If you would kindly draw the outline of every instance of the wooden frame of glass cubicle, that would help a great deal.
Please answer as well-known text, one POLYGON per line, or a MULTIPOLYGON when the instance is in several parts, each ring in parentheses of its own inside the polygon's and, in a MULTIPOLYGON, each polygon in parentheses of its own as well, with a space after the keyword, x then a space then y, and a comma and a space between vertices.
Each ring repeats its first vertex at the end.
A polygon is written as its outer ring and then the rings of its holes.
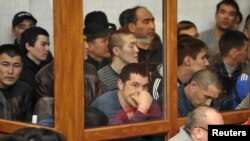
MULTIPOLYGON (((54 36, 55 58, 55 127, 51 129, 61 132, 67 137, 68 141, 79 141, 102 140, 106 140, 116 138, 123 138, 129 136, 143 135, 150 134, 165 133, 166 139, 176 133, 181 125, 185 124, 185 118, 177 118, 177 106, 176 75, 176 66, 167 64, 177 64, 176 49, 177 32, 176 34, 177 24, 177 0, 166 0, 164 8, 165 24, 164 22, 165 46, 167 48, 164 53, 166 57, 165 58, 166 66, 171 66, 165 75, 167 79, 166 88, 167 97, 166 98, 166 111, 167 118, 163 120, 130 124, 115 126, 111 126, 89 129, 84 129, 83 124, 83 119, 84 115, 83 108, 83 99, 78 97, 82 97, 83 87, 83 63, 76 63, 76 60, 83 60, 83 50, 78 48, 83 48, 83 36, 81 32, 83 25, 83 8, 82 6, 83 0, 53 0, 54 22, 54 36)), ((0 131, 1 135, 10 133, 19 128, 24 127, 42 127, 37 125, 4 120, 0 120, 0 131)), ((249 118, 250 110, 245 110, 243 111, 238 111, 223 113, 225 123, 240 123, 249 118)))

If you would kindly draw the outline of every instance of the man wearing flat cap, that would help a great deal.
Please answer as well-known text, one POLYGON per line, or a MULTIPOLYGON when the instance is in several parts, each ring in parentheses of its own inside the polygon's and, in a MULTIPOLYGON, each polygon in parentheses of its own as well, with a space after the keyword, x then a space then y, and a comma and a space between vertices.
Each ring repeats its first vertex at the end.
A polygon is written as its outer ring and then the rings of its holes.
POLYGON ((88 59, 85 61, 95 66, 97 70, 111 63, 110 53, 107 46, 108 46, 108 39, 110 34, 115 30, 116 30, 116 26, 113 24, 108 22, 106 14, 101 11, 95 11, 88 13, 85 18, 84 25, 85 25, 84 32, 84 33, 86 37, 86 44, 85 44, 88 54, 88 59))

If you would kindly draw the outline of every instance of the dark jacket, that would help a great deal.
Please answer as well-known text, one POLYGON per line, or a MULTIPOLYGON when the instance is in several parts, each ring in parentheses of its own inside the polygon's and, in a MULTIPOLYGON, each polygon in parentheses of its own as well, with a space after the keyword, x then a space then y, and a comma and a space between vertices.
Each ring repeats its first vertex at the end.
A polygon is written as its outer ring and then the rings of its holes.
POLYGON ((151 78, 151 80, 149 84, 149 91, 153 98, 153 100, 157 102, 161 108, 163 108, 163 104, 165 96, 163 84, 164 84, 163 73, 163 66, 164 68, 163 64, 159 64, 161 65, 158 65, 156 70, 152 73, 151 78))
POLYGON ((217 106, 217 108, 221 111, 234 110, 232 109, 232 105, 233 99, 232 92, 235 86, 237 78, 241 73, 243 68, 239 67, 233 72, 231 77, 229 77, 229 76, 222 58, 218 53, 216 56, 212 57, 209 61, 210 66, 209 64, 210 69, 216 73, 220 80, 223 88, 222 87, 222 92, 216 100, 217 106))
POLYGON ((139 48, 138 60, 139 60, 138 62, 146 67, 147 70, 152 73, 157 67, 159 65, 163 63, 163 46, 161 41, 157 33, 151 44, 151 48, 152 49, 146 50, 139 48))
POLYGON ((42 67, 42 65, 38 65, 31 60, 26 56, 24 56, 23 59, 23 68, 22 72, 20 76, 20 80, 21 80, 29 84, 32 88, 34 87, 36 82, 35 80, 35 76, 37 73, 42 67))
POLYGON ((35 77, 37 73, 42 67, 42 65, 38 65, 34 62, 31 60, 25 55, 24 57, 23 55, 23 69, 22 71, 19 79, 24 82, 28 83, 32 89, 31 91, 32 95, 32 100, 31 98, 32 106, 33 107, 34 107, 37 100, 38 100, 36 96, 37 95, 35 91, 36 84, 35 77))
POLYGON ((19 80, 16 83, 9 88, 8 89, 0 90, 0 118, 11 120, 26 121, 31 121, 32 108, 31 107, 31 90, 30 86, 26 83, 19 80))
MULTIPOLYGON (((85 86, 84 84, 85 96, 85 108, 89 107, 92 102, 100 95, 101 95, 103 91, 103 87, 101 82, 97 74, 95 67, 90 64, 86 62, 84 64, 84 69, 85 75, 84 73, 84 78, 85 86)), ((52 61, 52 62, 44 67, 37 73, 36 80, 37 85, 36 88, 36 93, 37 93, 39 98, 44 97, 54 97, 54 61, 52 61)))
MULTIPOLYGON (((35 107, 34 114, 38 115, 38 123, 43 125, 52 126, 53 126, 54 122, 54 61, 53 61, 44 67, 37 73, 36 78, 37 85, 36 88, 36 92, 38 95, 39 99, 35 107)), ((95 99, 102 94, 103 90, 103 87, 101 82, 97 74, 95 67, 90 64, 86 62, 84 62, 84 87, 85 93, 84 91, 85 97, 84 96, 85 105, 85 109, 88 108, 95 99)))

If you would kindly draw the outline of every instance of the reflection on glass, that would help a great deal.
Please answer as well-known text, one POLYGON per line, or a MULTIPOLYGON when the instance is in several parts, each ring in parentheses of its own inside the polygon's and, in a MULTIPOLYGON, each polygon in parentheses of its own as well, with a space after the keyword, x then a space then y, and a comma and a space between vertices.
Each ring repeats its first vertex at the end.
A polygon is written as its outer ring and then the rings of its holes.
MULTIPOLYGON (((1 15, 5 20, 0 20, 1 30, 0 42, 2 46, 0 56, 0 68, 1 72, 0 83, 0 118, 28 122, 32 122, 32 117, 34 108, 39 97, 36 93, 36 82, 35 77, 39 70, 53 59, 52 52, 48 49, 52 46, 49 44, 53 43, 53 36, 52 32, 53 26, 53 22, 52 17, 53 17, 51 0, 47 0, 43 1, 35 0, 31 2, 27 1, 17 1, 14 3, 6 0, 2 0, 0 4, 6 6, 1 9, 1 15), (46 8, 46 11, 42 10, 46 8)), ((53 103, 49 109, 43 109, 43 112, 49 111, 53 111, 53 103)), ((38 116, 38 120, 43 117, 38 116)), ((49 93, 53 94, 53 91, 49 93)), ((55 95, 49 95, 52 97, 55 95)), ((36 120, 34 117, 34 123, 36 120)), ((53 79, 51 83, 53 84, 53 79)))
POLYGON ((96 2, 85 0, 84 5, 84 18, 85 52, 87 52, 87 57, 85 61, 85 70, 87 65, 94 67, 98 75, 93 75, 94 69, 89 73, 85 71, 85 128, 100 126, 110 124, 120 124, 160 119, 163 118, 163 105, 165 97, 163 87, 163 46, 162 41, 163 37, 162 16, 163 11, 162 8, 163 3, 162 0, 152 1, 146 0, 138 2, 134 1, 110 1, 108 5, 98 0, 96 2), (95 92, 95 88, 101 88, 102 91, 95 92), (110 10, 111 7, 120 7, 118 10, 114 9, 110 10), (91 120, 91 117, 96 117, 95 120, 91 120), (96 77, 86 77, 89 75, 96 77), (93 78, 96 80, 94 83, 93 78))

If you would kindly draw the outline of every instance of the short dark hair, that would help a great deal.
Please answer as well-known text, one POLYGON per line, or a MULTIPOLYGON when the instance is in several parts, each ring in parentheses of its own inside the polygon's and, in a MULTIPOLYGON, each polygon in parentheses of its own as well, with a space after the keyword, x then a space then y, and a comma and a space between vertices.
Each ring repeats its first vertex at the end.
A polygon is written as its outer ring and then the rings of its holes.
POLYGON ((195 24, 193 22, 185 20, 181 21, 180 21, 177 26, 177 35, 180 35, 180 33, 182 30, 186 30, 192 28, 192 27, 197 28, 195 24))
POLYGON ((138 74, 144 77, 149 77, 149 74, 144 66, 138 63, 131 63, 129 64, 128 64, 122 69, 120 74, 120 78, 123 82, 124 83, 128 80, 130 79, 130 75, 133 74, 138 74))
POLYGON ((199 39, 193 37, 189 35, 181 35, 179 36, 178 36, 177 53, 177 58, 178 56, 177 62, 178 66, 182 65, 183 61, 185 57, 185 56, 189 56, 193 58, 194 59, 196 59, 198 53, 203 49, 207 49, 207 47, 205 43, 199 39))
POLYGON ((26 141, 26 140, 28 141, 32 140, 33 141, 66 141, 66 139, 64 135, 58 132, 48 129, 42 128, 26 127, 25 128, 21 128, 16 131, 12 133, 13 135, 17 136, 26 141))
POLYGON ((31 27, 27 29, 21 34, 21 39, 20 41, 22 50, 23 48, 25 52, 26 55, 27 51, 25 45, 27 43, 29 43, 30 46, 34 46, 35 42, 36 42, 37 38, 39 35, 43 35, 49 37, 49 33, 44 29, 41 27, 31 27))
POLYGON ((212 85, 221 90, 222 89, 222 85, 219 79, 217 74, 216 73, 209 69, 203 69, 199 70, 193 74, 189 81, 189 82, 194 81, 198 83, 201 88, 202 86, 202 88, 207 90, 210 85, 212 85))
POLYGON ((240 50, 244 44, 245 41, 248 41, 248 39, 245 34, 239 31, 235 30, 228 30, 227 32, 223 34, 219 41, 219 47, 222 58, 223 57, 227 56, 230 50, 234 48, 237 48, 235 49, 240 50))
POLYGON ((130 8, 125 10, 120 14, 119 18, 119 22, 122 29, 128 29, 128 24, 133 21, 134 21, 134 16, 131 16, 136 14, 133 14, 133 9, 131 8, 130 10, 130 8))
POLYGON ((222 0, 221 2, 217 4, 216 9, 216 14, 219 10, 221 5, 225 4, 226 5, 230 5, 236 9, 237 15, 239 12, 239 7, 237 3, 238 2, 236 2, 233 0, 222 0))
POLYGON ((7 134, 9 135, 5 135, 1 140, 2 141, 22 141, 22 139, 21 138, 17 136, 12 134, 7 134))
POLYGON ((21 55, 22 57, 22 54, 19 48, 20 47, 18 47, 13 44, 4 44, 0 46, 0 55, 5 53, 9 56, 11 57, 20 56, 22 58, 21 55))

